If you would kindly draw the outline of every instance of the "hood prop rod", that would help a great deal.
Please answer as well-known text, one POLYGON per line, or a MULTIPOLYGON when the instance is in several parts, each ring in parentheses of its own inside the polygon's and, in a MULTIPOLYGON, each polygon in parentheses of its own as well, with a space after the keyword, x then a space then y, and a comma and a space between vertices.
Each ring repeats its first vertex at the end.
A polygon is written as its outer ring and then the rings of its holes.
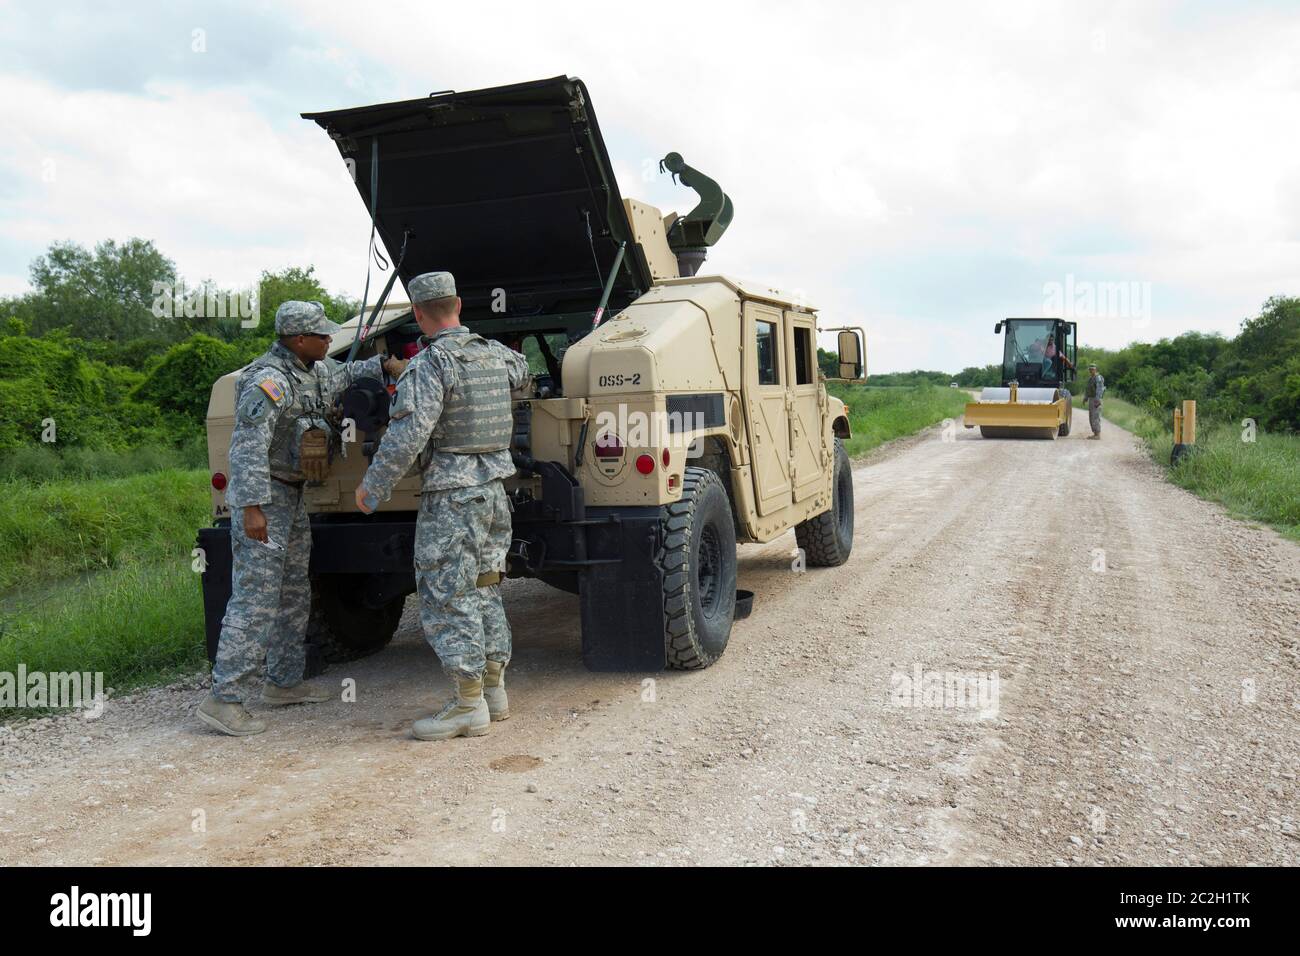
POLYGON ((620 244, 615 257, 613 265, 606 280, 600 301, 594 315, 592 328, 593 332, 601 321, 612 293, 614 283, 624 258, 627 243, 625 239, 620 244))

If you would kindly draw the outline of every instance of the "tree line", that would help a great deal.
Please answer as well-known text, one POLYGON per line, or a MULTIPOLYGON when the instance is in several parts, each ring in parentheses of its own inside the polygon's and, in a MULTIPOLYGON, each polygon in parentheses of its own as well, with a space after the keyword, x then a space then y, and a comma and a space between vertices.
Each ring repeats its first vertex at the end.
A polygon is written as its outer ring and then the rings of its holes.
POLYGON ((133 237, 123 242, 107 240, 90 249, 72 242, 56 242, 30 265, 31 292, 0 299, 0 453, 43 444, 59 449, 89 448, 121 451, 146 446, 179 448, 200 445, 212 382, 262 353, 274 338, 274 312, 286 299, 320 300, 330 318, 339 323, 354 315, 358 302, 326 291, 310 266, 262 272, 255 290, 220 289, 207 281, 184 286, 173 262, 150 241, 133 237), (224 308, 224 302, 255 302, 257 322, 224 308))
POLYGON ((1250 417, 1262 428, 1289 433, 1300 432, 1300 297, 1275 296, 1265 302, 1257 316, 1245 319, 1236 337, 1193 332, 1152 343, 1134 343, 1116 351, 1082 347, 1078 350, 1081 369, 1095 361, 1110 388, 1129 401, 1166 418, 1177 403, 1187 399, 1197 400, 1199 413, 1214 420, 1233 423, 1250 417))

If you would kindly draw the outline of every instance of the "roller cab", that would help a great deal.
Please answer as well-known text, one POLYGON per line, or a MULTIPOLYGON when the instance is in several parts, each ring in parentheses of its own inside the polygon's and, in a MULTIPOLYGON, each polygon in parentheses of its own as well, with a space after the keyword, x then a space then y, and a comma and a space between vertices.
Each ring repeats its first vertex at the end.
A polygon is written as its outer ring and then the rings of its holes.
POLYGON ((1074 380, 1077 361, 1077 324, 1056 318, 1010 318, 995 324, 995 334, 1004 334, 1004 354, 1001 387, 985 388, 977 401, 966 404, 963 422, 967 428, 979 427, 985 438, 1054 438, 1068 436, 1072 418, 1072 400, 1069 386, 1074 380))

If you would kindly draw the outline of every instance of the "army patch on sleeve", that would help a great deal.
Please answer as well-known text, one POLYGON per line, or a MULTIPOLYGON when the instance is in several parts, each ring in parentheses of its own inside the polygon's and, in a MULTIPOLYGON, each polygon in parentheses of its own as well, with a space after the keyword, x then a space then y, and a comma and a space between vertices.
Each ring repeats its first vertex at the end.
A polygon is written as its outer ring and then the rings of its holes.
POLYGON ((283 398, 283 392, 273 379, 269 378, 258 383, 258 387, 273 401, 277 403, 283 398))
POLYGON ((399 420, 411 414, 414 410, 412 399, 413 391, 413 379, 407 380, 404 372, 403 377, 398 383, 390 408, 390 419, 399 420))
POLYGON ((247 393, 243 401, 239 403, 237 410, 240 419, 246 423, 255 425, 261 422, 266 416, 271 406, 266 397, 255 390, 247 393))

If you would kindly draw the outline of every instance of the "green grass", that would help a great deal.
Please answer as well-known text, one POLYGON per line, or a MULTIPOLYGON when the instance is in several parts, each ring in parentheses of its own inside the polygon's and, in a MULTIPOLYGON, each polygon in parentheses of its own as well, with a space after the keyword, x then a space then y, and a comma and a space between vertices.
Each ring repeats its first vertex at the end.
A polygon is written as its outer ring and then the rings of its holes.
POLYGON ((168 470, 122 478, 81 481, 62 480, 36 485, 11 481, 0 482, 0 595, 15 588, 36 586, 82 572, 112 568, 134 560, 156 561, 172 557, 188 559, 197 529, 210 523, 210 499, 206 470, 168 470))
POLYGON ((1195 451, 1174 467, 1169 466, 1173 447, 1172 418, 1165 422, 1149 411, 1108 395, 1103 401, 1103 417, 1141 438, 1152 457, 1168 470, 1169 480, 1201 497, 1221 504, 1235 517, 1266 524, 1292 540, 1300 541, 1300 435, 1255 432, 1254 441, 1244 441, 1241 427, 1199 419, 1195 451))
MULTIPOLYGON (((204 624, 199 578, 186 556, 162 563, 129 563, 79 581, 54 588, 36 603, 17 606, 9 605, 0 617, 0 672, 16 673, 21 662, 29 672, 103 672, 105 687, 120 691, 163 682, 198 670, 205 663, 204 624)), ((34 716, 30 711, 0 710, 0 716, 34 716)))
POLYGON ((44 482, 66 479, 96 480, 166 470, 187 470, 205 467, 207 460, 205 437, 200 435, 186 441, 179 447, 148 445, 129 450, 99 449, 72 447, 57 450, 49 445, 31 445, 0 452, 0 481, 44 482))
MULTIPOLYGON (((1172 418, 1167 425, 1148 410, 1107 394, 1103 399, 1102 408, 1103 418, 1149 442, 1155 440, 1163 433, 1172 429, 1172 418)), ((1086 399, 1081 396, 1074 396, 1073 404, 1077 410, 1082 410, 1084 414, 1081 418, 1076 417, 1074 427, 1081 429, 1084 434, 1090 433, 1088 424, 1086 399)))
POLYGON ((830 393, 844 400, 848 407, 852 437, 846 443, 846 449, 851 457, 859 456, 890 440, 912 434, 940 421, 960 416, 971 396, 963 390, 931 385, 895 387, 876 387, 832 382, 828 387, 830 393))
POLYGON ((36 485, 0 480, 0 672, 16 673, 20 662, 30 671, 103 672, 104 686, 122 690, 158 683, 192 672, 205 662, 203 613, 199 576, 192 569, 190 554, 197 530, 211 521, 206 470, 170 470, 119 478, 83 481, 59 480, 36 485))
MULTIPOLYGON (((1242 429, 1232 426, 1200 423, 1194 452, 1170 470, 1170 481, 1200 496, 1221 504, 1236 517, 1267 524, 1292 540, 1300 541, 1300 436, 1281 434, 1257 434, 1253 442, 1242 441, 1242 429)), ((1168 464, 1173 442, 1171 433, 1166 433, 1149 444, 1153 456, 1162 463, 1168 464)))

